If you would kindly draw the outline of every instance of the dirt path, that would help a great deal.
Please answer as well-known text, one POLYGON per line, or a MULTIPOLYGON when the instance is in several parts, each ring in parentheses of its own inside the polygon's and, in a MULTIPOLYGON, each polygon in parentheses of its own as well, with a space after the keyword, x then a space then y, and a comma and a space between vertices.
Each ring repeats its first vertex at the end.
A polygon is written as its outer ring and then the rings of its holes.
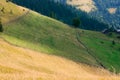
POLYGON ((95 57, 97 56, 94 56, 92 51, 90 50, 89 49, 80 39, 80 37, 79 39, 80 34, 76 29, 76 36, 77 40, 86 50, 88 54, 94 58, 99 65, 100 66, 105 69, 107 68, 95 57))

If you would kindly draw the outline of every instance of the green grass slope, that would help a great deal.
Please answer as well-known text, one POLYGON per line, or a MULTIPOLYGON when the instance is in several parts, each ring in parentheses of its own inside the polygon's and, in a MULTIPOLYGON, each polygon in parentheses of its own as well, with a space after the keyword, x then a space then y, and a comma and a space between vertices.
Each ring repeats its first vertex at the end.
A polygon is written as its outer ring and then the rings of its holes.
POLYGON ((60 56, 73 60, 73 61, 86 63, 92 65, 101 66, 106 68, 112 71, 119 72, 120 70, 120 58, 119 54, 120 52, 119 47, 120 49, 120 44, 119 40, 116 40, 116 44, 114 45, 113 46, 112 41, 113 39, 106 36, 98 32, 86 31, 85 31, 78 29, 70 28, 69 26, 57 21, 31 11, 30 13, 23 18, 14 22, 11 23, 3 27, 5 28, 3 37, 8 41, 16 45, 17 45, 35 50, 44 52, 50 54, 60 56))
MULTIPOLYGON (((90 65, 99 66, 103 67, 109 70, 116 72, 120 72, 120 49, 120 41, 116 39, 111 38, 106 36, 101 33, 97 32, 88 31, 77 29, 71 28, 67 25, 55 20, 44 16, 39 14, 32 11, 30 11, 30 12, 21 18, 15 20, 6 25, 4 25, 4 32, 2 35, 3 38, 7 41, 15 45, 21 46, 25 48, 29 48, 34 50, 46 53, 53 55, 61 56, 74 61, 76 62, 80 62, 85 63, 90 65), (112 42, 114 39, 116 44, 113 45, 112 42)), ((2 16, 4 18, 10 20, 9 18, 6 18, 2 16)), ((5 21, 2 18, 3 22, 5 21)), ((21 10, 23 10, 22 7, 21 10)))
POLYGON ((95 32, 91 32, 87 31, 82 35, 81 34, 79 39, 83 42, 83 44, 88 48, 92 55, 94 55, 98 60, 99 58, 99 60, 105 67, 106 68, 109 70, 113 71, 117 73, 118 72, 120 72, 120 61, 119 63, 120 57, 120 40, 116 40, 118 39, 108 37, 100 33, 95 32), (114 44, 113 42, 114 40, 114 44))
POLYGON ((68 26, 62 23, 44 16, 31 11, 29 14, 22 19, 19 20, 5 26, 3 27, 5 28, 4 33, 5 35, 3 36, 6 40, 11 42, 11 43, 25 47, 39 51, 40 51, 56 55, 68 58, 73 60, 77 62, 83 62, 88 64, 97 65, 97 63, 92 56, 88 54, 84 47, 78 42, 76 38, 76 34, 75 29, 71 28, 68 26), (7 35, 9 36, 6 36, 7 35))

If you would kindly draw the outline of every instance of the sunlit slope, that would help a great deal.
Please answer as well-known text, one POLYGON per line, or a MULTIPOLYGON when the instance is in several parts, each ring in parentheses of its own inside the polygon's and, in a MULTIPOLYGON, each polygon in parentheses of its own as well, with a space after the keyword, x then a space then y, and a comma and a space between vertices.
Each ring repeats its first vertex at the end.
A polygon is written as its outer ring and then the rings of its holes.
POLYGON ((43 51, 43 52, 51 54, 60 56, 73 60, 77 62, 83 62, 92 65, 98 65, 98 64, 94 59, 86 50, 83 45, 80 44, 76 37, 76 33, 74 28, 70 28, 69 26, 62 23, 53 19, 49 18, 31 11, 30 13, 21 19, 14 22, 5 26, 4 25, 5 29, 4 31, 5 35, 9 35, 7 36, 2 36, 8 41, 9 41, 14 44, 25 47, 39 51, 43 51))
POLYGON ((16 5, 10 2, 6 2, 6 0, 0 0, 0 18, 1 18, 3 23, 9 22, 9 21, 19 17, 20 16, 26 13, 28 10, 22 7, 16 5))
POLYGON ((99 32, 95 32, 71 28, 67 25, 55 20, 44 16, 39 14, 32 11, 29 11, 31 12, 22 18, 5 26, 4 27, 4 35, 3 36, 7 41, 17 45, 35 50, 46 53, 64 57, 68 59, 72 60, 76 62, 80 62, 85 63, 91 65, 103 67, 107 69, 118 73, 119 71, 120 73, 120 58, 119 54, 120 52, 119 47, 120 49, 120 44, 119 40, 111 38, 110 38, 99 32), (113 39, 115 42, 115 44, 112 44, 113 39))
MULTIPOLYGON (((117 73, 120 72, 120 53, 120 41, 114 38, 110 38, 99 32, 96 32, 83 30, 72 28, 67 25, 55 20, 39 14, 32 11, 28 11, 24 10, 27 11, 23 14, 24 16, 19 15, 18 18, 14 17, 11 17, 15 19, 11 20, 12 19, 8 18, 9 24, 4 25, 4 32, 2 36, 5 39, 9 42, 13 44, 21 46, 27 48, 35 50, 41 52, 59 56, 78 62, 85 63, 94 66, 104 67, 104 68, 112 71, 117 73), (115 43, 113 45, 113 39, 115 43)), ((22 9, 21 13, 25 11, 22 10, 25 8, 20 8, 22 9)), ((15 5, 11 3, 7 3, 10 5, 11 4, 14 6, 15 5)), ((4 19, 1 20, 4 22, 4 19)), ((6 19, 7 19, 7 18, 3 17, 6 19)))
POLYGON ((76 64, 75 62, 58 57, 41 53, 36 52, 28 49, 17 47, 14 46, 7 43, 2 39, 0 39, 0 79, 3 80, 38 80, 119 80, 120 78, 119 76, 112 74, 109 72, 103 69, 96 68, 87 66, 83 64, 76 64))
POLYGON ((92 55, 97 58, 99 62, 102 63, 103 66, 107 69, 116 73, 119 73, 120 71, 120 61, 119 63, 120 59, 120 40, 115 38, 112 38, 112 36, 109 36, 109 37, 99 32, 85 31, 84 33, 80 33, 78 30, 78 32, 79 36, 78 34, 79 39, 88 49, 91 54, 92 55))

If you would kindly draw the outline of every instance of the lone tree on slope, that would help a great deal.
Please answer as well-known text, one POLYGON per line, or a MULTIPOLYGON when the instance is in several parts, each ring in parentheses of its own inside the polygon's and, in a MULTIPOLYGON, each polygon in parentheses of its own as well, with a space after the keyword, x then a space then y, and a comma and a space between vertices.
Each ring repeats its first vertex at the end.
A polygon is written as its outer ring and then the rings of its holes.
POLYGON ((80 19, 78 18, 74 18, 73 21, 73 26, 77 27, 75 28, 79 27, 80 23, 80 19))
POLYGON ((112 45, 115 45, 116 44, 114 40, 112 41, 112 45))

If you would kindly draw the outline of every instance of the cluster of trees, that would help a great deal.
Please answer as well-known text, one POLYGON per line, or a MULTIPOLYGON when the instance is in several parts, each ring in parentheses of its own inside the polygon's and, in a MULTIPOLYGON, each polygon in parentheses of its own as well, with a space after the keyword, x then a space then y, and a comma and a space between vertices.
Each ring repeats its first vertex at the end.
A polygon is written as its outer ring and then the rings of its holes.
POLYGON ((54 2, 54 0, 11 0, 15 3, 19 5, 21 5, 31 9, 40 13, 47 16, 54 18, 70 25, 74 25, 76 27, 89 30, 95 30, 100 31, 107 27, 109 26, 107 25, 106 24, 99 21, 94 18, 88 16, 88 14, 79 10, 78 10, 71 6, 66 4, 62 4, 58 2, 54 2))
POLYGON ((80 25, 80 19, 79 18, 75 18, 74 17, 73 22, 74 27, 79 27, 80 25))

